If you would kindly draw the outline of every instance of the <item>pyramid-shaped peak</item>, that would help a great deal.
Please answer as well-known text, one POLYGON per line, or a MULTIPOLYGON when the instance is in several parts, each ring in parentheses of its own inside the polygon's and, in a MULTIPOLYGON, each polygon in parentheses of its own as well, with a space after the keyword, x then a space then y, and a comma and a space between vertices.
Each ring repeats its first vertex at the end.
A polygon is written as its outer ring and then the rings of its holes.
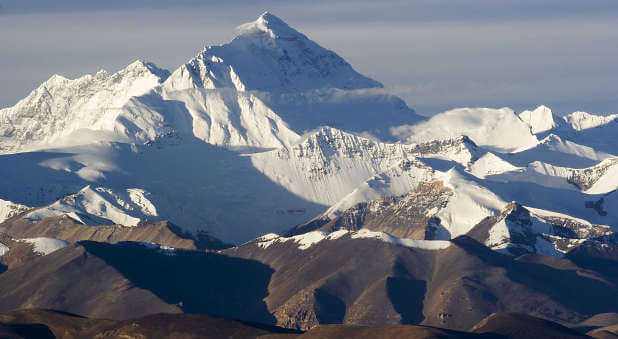
POLYGON ((301 37, 306 38, 304 35, 292 28, 280 18, 268 12, 266 12, 261 15, 255 21, 238 26, 237 29, 241 35, 246 35, 266 33, 273 39, 280 38, 301 37))
POLYGON ((256 21, 262 24, 266 27, 290 27, 283 20, 278 17, 267 11, 260 15, 256 21))
POLYGON ((553 114, 550 108, 544 105, 541 105, 532 111, 527 110, 520 113, 519 118, 530 126, 532 134, 536 134, 548 131, 557 126, 554 120, 553 114))
POLYGON ((532 112, 543 113, 550 113, 552 112, 550 108, 544 105, 540 105, 532 112))
POLYGON ((174 72, 165 86, 177 90, 194 87, 213 88, 232 88, 242 91, 256 90, 260 91, 293 92, 326 88, 355 89, 383 87, 380 83, 364 76, 355 71, 350 64, 334 52, 324 48, 289 26, 284 21, 267 12, 260 16, 257 20, 237 27, 240 34, 228 43, 206 47, 194 58, 174 72))
POLYGON ((169 71, 164 69, 160 68, 153 63, 142 59, 137 59, 123 69, 118 72, 118 74, 135 73, 142 73, 147 72, 152 74, 158 77, 163 81, 170 75, 169 71))

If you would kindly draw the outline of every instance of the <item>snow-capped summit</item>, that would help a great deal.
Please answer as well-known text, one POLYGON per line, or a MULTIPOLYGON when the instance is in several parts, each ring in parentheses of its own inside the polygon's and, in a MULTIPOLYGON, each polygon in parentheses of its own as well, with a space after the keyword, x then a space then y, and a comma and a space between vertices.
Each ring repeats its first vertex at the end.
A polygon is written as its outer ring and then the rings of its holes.
POLYGON ((605 116, 594 115, 586 112, 578 111, 570 114, 564 117, 564 119, 574 130, 579 131, 606 125, 610 123, 618 120, 618 114, 613 114, 605 116))
POLYGON ((271 13, 267 11, 260 15, 256 21, 240 25, 237 28, 240 35, 250 35, 258 33, 266 33, 273 39, 279 38, 292 39, 298 36, 306 37, 303 34, 290 27, 289 25, 282 20, 271 13))
POLYGON ((432 194, 439 201, 451 192, 446 207, 422 215, 442 220, 439 225, 431 221, 432 237, 445 239, 463 234, 483 218, 502 211, 507 201, 520 201, 527 205, 565 213, 597 223, 615 224, 615 160, 598 163, 615 155, 615 122, 576 113, 569 119, 556 119, 546 106, 518 115, 511 109, 467 108, 453 109, 424 121, 398 97, 374 90, 382 85, 360 74, 335 53, 318 45, 270 13, 264 13, 256 21, 240 26, 238 36, 226 44, 208 47, 171 74, 141 59, 112 74, 102 71, 72 80, 55 75, 14 106, 0 111, 0 219, 30 210, 27 218, 35 223, 50 216, 66 215, 85 224, 120 224, 131 227, 143 220, 166 219, 192 235, 205 232, 229 242, 239 242, 271 232, 282 232, 318 215, 332 218, 355 213, 353 207, 378 199, 409 194, 411 207, 432 194))
POLYGON ((438 139, 448 139, 465 135, 472 139, 476 145, 503 152, 510 151, 532 147, 538 143, 538 139, 530 132, 530 127, 517 116, 512 109, 504 107, 499 109, 481 108, 458 108, 438 114, 426 121, 414 125, 391 127, 392 134, 408 142, 420 143, 438 139))
POLYGON ((75 144, 92 142, 96 139, 127 139, 128 135, 123 135, 123 120, 118 117, 126 112, 121 108, 127 104, 130 98, 147 93, 166 79, 169 73, 148 62, 137 60, 118 72, 110 74, 102 70, 93 75, 86 75, 73 80, 57 75, 53 76, 19 102, 15 106, 0 110, 0 152, 7 153, 32 148, 44 148, 62 144, 62 140, 81 130, 95 130, 99 132, 96 138, 92 135, 83 141, 73 137, 70 143, 75 144))
POLYGON ((534 134, 536 134, 548 131, 556 127, 557 126, 551 109, 546 106, 542 105, 531 111, 527 110, 520 113, 519 118, 530 126, 531 132, 534 134))
POLYGON ((335 53, 320 46, 292 28, 280 19, 268 12, 261 15, 256 21, 239 26, 239 34, 230 42, 222 45, 205 47, 202 52, 175 71, 166 83, 166 87, 171 90, 178 90, 190 88, 203 88, 207 89, 224 88, 233 88, 240 91, 252 90, 267 91, 301 91, 325 88, 356 89, 382 87, 380 83, 359 74, 344 60, 335 53))

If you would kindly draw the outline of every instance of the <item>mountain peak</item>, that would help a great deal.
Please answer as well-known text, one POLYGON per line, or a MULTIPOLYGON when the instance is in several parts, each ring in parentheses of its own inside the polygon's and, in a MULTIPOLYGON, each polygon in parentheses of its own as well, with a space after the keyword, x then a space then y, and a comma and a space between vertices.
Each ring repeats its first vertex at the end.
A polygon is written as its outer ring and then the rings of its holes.
POLYGON ((137 59, 123 69, 118 72, 118 74, 122 74, 133 73, 137 74, 146 73, 150 73, 158 77, 160 82, 162 82, 168 78, 170 74, 170 71, 160 68, 153 63, 142 59, 137 59))
POLYGON ((254 21, 237 27, 239 34, 230 42, 222 45, 208 46, 199 54, 174 72, 167 83, 167 87, 176 90, 191 88, 231 88, 241 91, 252 91, 296 92, 328 88, 349 89, 380 88, 382 84, 364 76, 355 71, 350 64, 334 52, 319 45, 272 14, 267 11, 254 21))
POLYGON ((305 36, 292 28, 281 19, 267 11, 262 14, 255 21, 238 26, 237 29, 241 36, 246 35, 266 33, 273 39, 280 38, 289 38, 297 36, 305 38, 305 36))
POLYGON ((527 110, 520 113, 519 118, 530 126, 532 134, 536 134, 548 131, 552 129, 557 126, 554 120, 554 117, 551 109, 544 105, 541 105, 532 111, 527 110))

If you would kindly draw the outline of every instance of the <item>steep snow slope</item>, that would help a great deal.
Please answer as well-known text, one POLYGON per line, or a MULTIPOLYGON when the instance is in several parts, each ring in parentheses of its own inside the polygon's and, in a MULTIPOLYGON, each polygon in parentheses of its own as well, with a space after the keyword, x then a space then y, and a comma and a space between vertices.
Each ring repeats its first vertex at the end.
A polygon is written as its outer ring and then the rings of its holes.
POLYGON ((519 167, 515 166, 496 155, 490 152, 488 152, 480 158, 473 163, 470 167, 470 173, 482 179, 488 176, 493 175, 500 174, 508 172, 517 171, 522 171, 523 169, 519 167))
POLYGON ((585 112, 577 111, 579 112, 574 112, 562 118, 575 130, 579 131, 602 126, 615 122, 618 118, 618 114, 613 114, 605 116, 601 116, 595 115, 585 112))
POLYGON ((612 157, 612 155, 604 152, 599 151, 591 147, 579 144, 554 134, 550 134, 538 143, 538 144, 531 148, 512 153, 507 154, 504 159, 518 166, 524 166, 531 162, 539 160, 553 165, 566 167, 581 168, 592 166, 605 159, 612 157))
POLYGON ((542 105, 531 111, 527 110, 520 113, 519 118, 530 126, 530 129, 533 134, 536 134, 548 131, 558 126, 554 120, 553 112, 547 106, 542 105))
POLYGON ((259 17, 256 21, 239 26, 239 35, 228 44, 207 47, 197 56, 175 71, 165 83, 165 87, 180 90, 191 88, 213 89, 218 88, 233 88, 240 91, 258 90, 267 91, 294 91, 327 88, 353 89, 383 87, 380 83, 359 74, 344 60, 333 52, 325 49, 292 28, 275 16, 267 12, 259 17))
POLYGON ((54 76, 16 105, 0 111, 0 152, 6 153, 62 146, 73 146, 101 140, 128 142, 139 144, 177 142, 183 139, 197 138, 211 144, 229 147, 276 148, 292 145, 303 132, 325 125, 341 126, 351 131, 372 133, 383 139, 392 138, 388 132, 389 126, 416 122, 421 119, 400 98, 374 91, 381 84, 358 73, 338 55, 320 46, 269 13, 265 13, 254 22, 242 26, 237 37, 227 44, 207 47, 197 56, 171 73, 139 60, 111 76, 104 71, 72 80, 54 76))
MULTIPOLYGON (((232 147, 278 148, 287 146, 297 141, 300 137, 296 132, 292 131, 282 119, 258 97, 254 93, 237 91, 233 89, 205 89, 198 88, 179 91, 163 90, 160 105, 164 109, 171 102, 180 102, 184 103, 179 114, 185 116, 190 125, 183 128, 186 132, 184 134, 195 137, 211 144, 232 147)), ((181 130, 176 126, 176 131, 181 130)), ((148 107, 152 110, 152 104, 148 107)))
MULTIPOLYGON (((566 190, 580 190, 584 193, 589 194, 603 194, 611 192, 618 189, 618 181, 616 177, 618 173, 618 158, 608 158, 591 167, 581 169, 556 166, 539 161, 530 162, 526 167, 515 167, 502 160, 489 164, 485 159, 486 156, 473 164, 471 173, 480 178, 490 181, 510 182, 514 183, 519 182, 530 182, 544 187, 561 189, 566 190)), ((492 158, 498 159, 494 155, 492 158)))
POLYGON ((4 153, 36 148, 55 146, 68 141, 72 144, 89 143, 94 139, 131 140, 137 136, 127 134, 125 130, 132 125, 127 122, 126 112, 122 108, 131 97, 138 96, 146 93, 168 77, 168 72, 160 69, 150 63, 138 60, 117 73, 110 75, 102 70, 93 76, 87 75, 74 80, 70 80, 58 75, 54 75, 28 96, 12 107, 0 110, 0 151, 4 153), (67 141, 68 136, 83 130, 97 131, 97 133, 88 133, 86 138, 67 141))
POLYGON ((290 231, 294 233, 303 232, 304 229, 337 229, 341 228, 354 230, 363 227, 368 227, 373 230, 383 230, 417 239, 435 239, 448 240, 466 233, 481 220, 502 210, 506 203, 490 191, 471 180, 454 168, 446 172, 433 171, 420 166, 410 173, 403 174, 415 178, 394 189, 385 184, 379 185, 373 183, 377 178, 364 183, 340 201, 330 207, 327 211, 310 222, 290 231))
POLYGON ((355 189, 329 208, 322 217, 330 220, 340 215, 345 211, 360 203, 372 201, 382 197, 399 196, 415 188, 418 184, 432 180, 433 176, 433 171, 424 164, 417 161, 409 161, 407 160, 369 179, 362 183, 355 189))
POLYGON ((0 199, 0 223, 7 219, 24 212, 31 208, 20 204, 13 203, 13 202, 0 199))
POLYGON ((482 108, 458 108, 436 115, 427 121, 412 125, 394 127, 391 133, 409 142, 424 142, 436 139, 441 139, 457 137, 463 135, 467 136, 474 141, 477 145, 487 147, 499 151, 512 151, 532 147, 537 144, 538 140, 531 132, 530 127, 524 122, 509 108, 494 109, 482 108))
POLYGON ((38 221, 50 217, 61 215, 66 215, 79 223, 90 225, 106 225, 115 224, 127 226, 136 226, 141 220, 155 220, 159 219, 156 208, 147 197, 148 193, 141 189, 135 188, 127 189, 121 192, 117 193, 107 188, 86 186, 76 194, 65 197, 48 206, 40 208, 26 214, 25 218, 32 221, 38 221))
POLYGON ((601 225, 594 225, 584 220, 562 214, 544 210, 525 207, 515 203, 511 203, 500 214, 483 221, 479 227, 486 227, 488 236, 484 243, 489 247, 507 254, 518 255, 525 253, 535 253, 560 257, 587 241, 589 245, 594 242, 598 246, 604 246, 605 239, 614 233, 609 226, 601 225), (484 226, 483 223, 490 224, 484 226))
POLYGON ((332 128, 324 127, 310 134, 301 142, 288 149, 284 148, 252 155, 251 160, 254 166, 272 180, 292 192, 308 200, 330 205, 336 202, 366 180, 372 177, 401 164, 406 160, 414 158, 413 146, 409 145, 382 143, 332 128))
POLYGON ((481 220, 488 216, 493 215, 504 208, 506 202, 497 195, 486 188, 474 182, 454 168, 446 172, 438 172, 437 178, 443 181, 444 185, 452 190, 453 194, 450 198, 445 208, 441 209, 435 216, 440 220, 441 229, 445 231, 441 237, 435 237, 439 239, 451 239, 466 233, 481 220))
POLYGON ((456 138, 439 139, 412 145, 414 145, 412 152, 419 157, 423 158, 425 162, 428 159, 437 159, 455 163, 467 168, 475 161, 479 158, 483 151, 469 138, 465 136, 455 137, 456 138))
MULTIPOLYGON (((112 75, 103 72, 73 80, 55 76, 16 105, 0 112, 0 198, 18 205, 39 207, 27 216, 33 220, 64 214, 86 224, 110 224, 135 225, 145 219, 167 219, 194 235, 203 231, 231 242, 240 242, 271 232, 280 232, 319 216, 333 219, 358 206, 383 197, 397 197, 411 192, 422 183, 439 181, 454 194, 448 198, 448 204, 427 214, 440 220, 440 239, 448 239, 464 233, 480 220, 502 211, 507 201, 517 201, 534 207, 569 214, 597 224, 614 225, 618 219, 615 212, 616 166, 612 163, 616 149, 614 120, 575 112, 561 121, 544 106, 517 116, 511 109, 454 109, 423 122, 401 99, 384 93, 379 83, 363 76, 333 52, 323 48, 267 12, 251 23, 239 27, 239 35, 227 44, 208 47, 171 74, 141 60, 112 75)), ((1 203, 0 217, 5 218, 17 207, 1 203)))
POLYGON ((389 138, 388 128, 393 125, 416 122, 421 119, 397 97, 376 93, 370 89, 382 87, 380 83, 360 75, 346 62, 336 54, 318 45, 270 13, 265 13, 254 22, 243 25, 239 28, 239 35, 227 44, 207 47, 195 57, 175 71, 162 86, 165 99, 185 102, 193 120, 194 134, 199 138, 216 145, 271 147, 279 147, 290 144, 295 138, 288 128, 299 134, 323 125, 342 127, 350 131, 371 133, 383 139, 389 138), (271 129, 276 142, 263 138, 261 134, 271 129), (281 123, 282 118, 287 125, 281 123))
POLYGON ((34 247, 34 252, 40 255, 47 255, 67 246, 71 244, 66 241, 52 238, 42 237, 37 238, 20 239, 17 241, 20 241, 32 244, 34 247))

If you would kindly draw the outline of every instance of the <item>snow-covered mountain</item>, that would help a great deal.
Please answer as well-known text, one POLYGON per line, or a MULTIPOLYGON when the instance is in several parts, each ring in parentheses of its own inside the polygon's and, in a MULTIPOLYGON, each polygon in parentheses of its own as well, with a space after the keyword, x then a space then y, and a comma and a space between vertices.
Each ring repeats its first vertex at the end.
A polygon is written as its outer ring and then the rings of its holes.
POLYGON ((607 225, 612 233, 618 226, 618 170, 617 115, 599 116, 578 111, 560 118, 545 106, 518 113, 508 108, 458 108, 424 120, 396 96, 385 94, 380 83, 358 73, 334 51, 327 50, 268 12, 255 21, 238 27, 238 36, 224 45, 208 46, 172 73, 145 61, 137 61, 112 75, 104 71, 71 80, 55 75, 14 106, 0 111, 0 221, 20 214, 32 223, 64 215, 83 225, 121 225, 132 227, 146 221, 168 220, 189 234, 207 233, 226 242, 240 243, 271 233, 299 234, 320 229, 324 232, 345 228, 354 232, 363 227, 411 240, 445 241, 470 232, 484 219, 503 215, 513 201, 529 209, 567 215, 594 225, 607 225))

